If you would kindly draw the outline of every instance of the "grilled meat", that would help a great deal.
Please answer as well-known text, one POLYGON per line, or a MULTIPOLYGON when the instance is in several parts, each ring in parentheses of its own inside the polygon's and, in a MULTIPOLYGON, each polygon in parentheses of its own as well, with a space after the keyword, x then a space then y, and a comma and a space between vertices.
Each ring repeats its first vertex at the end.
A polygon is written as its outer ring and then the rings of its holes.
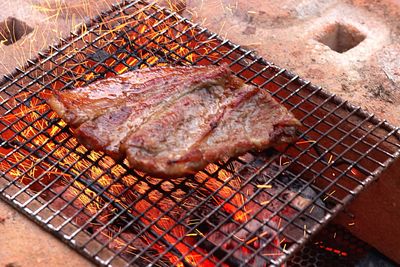
POLYGON ((292 114, 274 100, 265 92, 253 86, 246 85, 231 73, 228 66, 179 67, 158 67, 140 70, 93 83, 86 87, 55 93, 47 103, 72 127, 79 140, 90 149, 101 150, 118 160, 127 157, 131 167, 157 177, 180 177, 201 170, 209 163, 228 157, 238 155, 250 150, 260 150, 281 142, 291 142, 295 137, 295 128, 299 123, 292 114))

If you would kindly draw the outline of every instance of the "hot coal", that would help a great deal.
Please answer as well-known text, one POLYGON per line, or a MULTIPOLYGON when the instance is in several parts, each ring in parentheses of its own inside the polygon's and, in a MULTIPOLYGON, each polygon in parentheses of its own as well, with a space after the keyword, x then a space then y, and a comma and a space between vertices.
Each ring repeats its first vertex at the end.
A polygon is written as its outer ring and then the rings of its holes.
MULTIPOLYGON (((255 184, 246 186, 243 192, 251 193, 260 191, 255 198, 258 203, 263 203, 268 202, 266 205, 271 212, 279 210, 278 216, 282 226, 286 226, 284 222, 296 218, 293 223, 289 224, 284 230, 284 234, 294 241, 304 236, 304 229, 310 229, 318 224, 318 221, 322 219, 325 215, 325 205, 323 201, 317 197, 317 192, 304 180, 293 175, 288 171, 283 171, 284 166, 278 164, 273 162, 255 177, 253 181, 261 185, 268 185, 271 187, 265 187, 260 190, 255 184), (281 216, 285 220, 280 220, 281 216)), ((258 169, 270 160, 270 155, 263 153, 259 153, 249 167, 242 170, 241 173, 244 177, 254 174, 254 169, 258 169)))
POLYGON ((251 266, 260 267, 267 266, 267 261, 265 258, 273 259, 278 257, 281 253, 278 249, 270 244, 273 243, 279 247, 279 243, 278 240, 273 238, 275 231, 266 224, 264 222, 254 219, 249 221, 238 231, 239 227, 237 223, 227 223, 210 235, 209 240, 218 246, 220 246, 225 250, 229 252, 233 252, 233 256, 238 259, 248 262, 251 266), (235 233, 234 237, 228 239, 227 236, 232 233, 235 233), (254 241, 248 244, 242 244, 252 239, 256 239, 254 241), (255 251, 261 247, 263 248, 256 254, 255 251), (265 240, 270 240, 274 241, 267 244, 265 240), (260 254, 265 256, 261 258, 260 254))

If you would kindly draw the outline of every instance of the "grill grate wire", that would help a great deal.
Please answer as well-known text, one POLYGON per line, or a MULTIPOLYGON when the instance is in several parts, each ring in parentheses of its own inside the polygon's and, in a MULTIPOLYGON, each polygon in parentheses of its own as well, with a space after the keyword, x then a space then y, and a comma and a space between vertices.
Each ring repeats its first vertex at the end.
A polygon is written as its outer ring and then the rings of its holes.
POLYGON ((400 144, 399 129, 348 103, 301 78, 264 60, 256 55, 166 9, 138 0, 130 0, 116 5, 53 46, 4 79, 0 91, 0 154, 0 194, 2 198, 82 254, 98 264, 116 266, 153 264, 157 266, 193 266, 198 265, 211 266, 280 265, 296 252, 299 248, 399 156, 400 144), (192 64, 208 65, 228 63, 235 74, 249 83, 265 89, 295 114, 302 123, 297 143, 260 152, 253 152, 213 164, 195 176, 171 180, 156 179, 128 168, 125 162, 115 162, 103 154, 85 149, 72 137, 72 131, 45 103, 52 90, 65 90, 138 68, 169 64, 185 65, 192 64))

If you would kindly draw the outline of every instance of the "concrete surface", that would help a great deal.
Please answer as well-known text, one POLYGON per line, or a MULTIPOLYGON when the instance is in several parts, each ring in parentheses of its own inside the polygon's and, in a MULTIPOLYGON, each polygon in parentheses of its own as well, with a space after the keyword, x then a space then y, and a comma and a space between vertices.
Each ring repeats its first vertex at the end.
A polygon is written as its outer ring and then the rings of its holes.
POLYGON ((42 266, 88 267, 94 265, 87 260, 79 255, 74 251, 48 233, 43 231, 40 227, 26 218, 11 207, 0 201, 0 266, 9 267, 42 266))
MULTIPOLYGON (((184 15, 204 25, 237 43, 254 50, 267 59, 281 66, 289 69, 334 93, 372 112, 396 125, 400 125, 400 0, 377 1, 359 0, 204 0, 179 0, 178 7, 184 15), (355 46, 345 52, 340 48, 347 45, 355 46)), ((0 45, 0 74, 5 74, 35 55, 38 51, 58 39, 63 34, 67 33, 82 19, 94 14, 114 1, 74 0, 35 0, 29 1, 16 0, 0 2, 0 22, 12 16, 26 24, 34 30, 12 45, 0 45)), ((0 201, 0 266, 90 266, 88 262, 66 246, 0 201)), ((399 261, 395 245, 384 238, 390 238, 388 229, 400 217, 397 198, 400 190, 399 173, 391 172, 389 176, 384 176, 348 208, 362 221, 353 232, 379 249, 389 256, 399 261), (385 209, 383 217, 381 211, 384 204, 385 209), (374 204, 373 212, 368 208, 374 204), (393 207, 386 203, 395 203, 393 207), (380 234, 371 236, 371 232, 380 234), (375 220, 380 215, 380 221, 375 220)), ((341 216, 341 222, 346 225, 350 218, 341 216)), ((392 237, 400 241, 398 230, 392 237)), ((168 6, 171 1, 162 1, 168 6)))

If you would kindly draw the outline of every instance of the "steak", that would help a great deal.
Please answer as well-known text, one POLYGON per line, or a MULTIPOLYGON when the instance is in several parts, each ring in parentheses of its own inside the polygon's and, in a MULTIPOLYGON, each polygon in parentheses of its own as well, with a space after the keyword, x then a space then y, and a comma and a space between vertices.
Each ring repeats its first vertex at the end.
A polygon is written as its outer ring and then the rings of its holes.
POLYGON ((50 105, 74 130, 74 134, 82 144, 91 149, 103 151, 116 160, 127 158, 130 167, 147 173, 156 177, 180 177, 198 172, 211 162, 242 154, 250 150, 260 150, 284 142, 292 142, 295 138, 295 130, 300 124, 295 117, 267 93, 256 87, 248 85, 232 74, 227 65, 220 66, 174 67, 156 67, 129 72, 122 75, 95 82, 85 87, 62 91, 56 91, 48 101, 50 105))

